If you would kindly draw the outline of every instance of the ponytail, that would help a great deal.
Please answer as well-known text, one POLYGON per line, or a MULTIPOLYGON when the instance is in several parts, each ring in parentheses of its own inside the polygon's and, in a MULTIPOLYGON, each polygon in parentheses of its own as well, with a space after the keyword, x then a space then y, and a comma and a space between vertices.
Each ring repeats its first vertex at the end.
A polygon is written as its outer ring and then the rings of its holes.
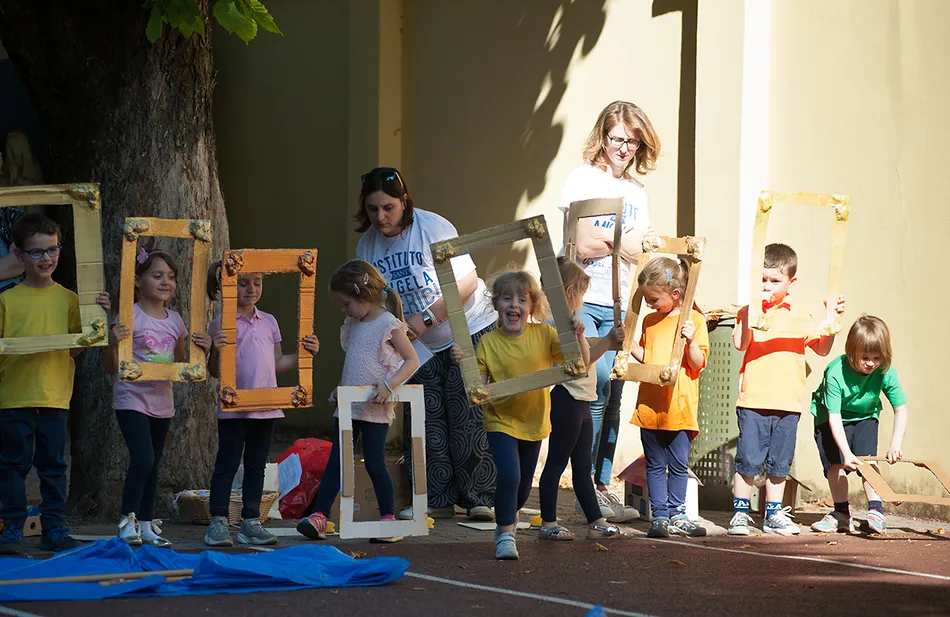
POLYGON ((222 261, 219 260, 211 265, 208 271, 206 288, 208 296, 212 301, 217 301, 221 292, 222 284, 221 278, 222 276, 222 261))

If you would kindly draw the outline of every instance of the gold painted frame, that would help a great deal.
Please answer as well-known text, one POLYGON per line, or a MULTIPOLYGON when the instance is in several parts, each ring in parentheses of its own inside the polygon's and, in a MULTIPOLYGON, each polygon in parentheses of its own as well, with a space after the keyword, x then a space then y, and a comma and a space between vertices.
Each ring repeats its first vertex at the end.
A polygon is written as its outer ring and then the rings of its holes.
POLYGON ((229 412, 265 410, 280 408, 302 408, 312 406, 313 378, 313 356, 303 348, 302 338, 313 333, 315 294, 315 278, 317 263, 317 249, 257 250, 245 249, 225 251, 221 273, 222 317, 222 329, 227 335, 227 345, 220 350, 220 399, 222 411, 229 412), (293 387, 238 389, 236 382, 236 330, 238 277, 242 273, 299 273, 298 328, 297 354, 298 360, 298 384, 293 387))
POLYGON ((544 217, 539 215, 444 241, 432 243, 430 248, 446 307, 454 340, 462 348, 463 356, 459 362, 468 400, 474 406, 501 398, 569 381, 585 374, 586 370, 572 325, 571 318, 550 236, 544 217), (550 304, 564 359, 559 366, 487 385, 482 384, 476 356, 451 262, 451 258, 498 246, 510 244, 522 239, 531 239, 541 274, 543 289, 550 304))
POLYGON ((104 279, 101 225, 101 202, 98 183, 77 184, 0 187, 0 207, 12 207, 62 205, 72 207, 75 242, 77 292, 79 299, 82 333, 0 339, 0 354, 13 355, 32 354, 58 350, 107 345, 107 314, 96 302, 96 297, 105 289, 104 279))
MULTIPOLYGON (((884 501, 897 504, 903 502, 919 502, 935 505, 950 506, 950 497, 931 497, 907 494, 899 494, 894 492, 876 469, 872 468, 871 462, 886 462, 886 457, 868 456, 858 457, 867 463, 859 467, 858 470, 862 476, 872 487, 884 501)), ((936 461, 926 460, 903 459, 896 463, 908 463, 925 469, 931 472, 941 484, 946 491, 950 492, 950 475, 939 466, 936 461)))
MULTIPOLYGON (((624 323, 625 338, 621 351, 616 355, 610 379, 617 379, 650 383, 666 386, 673 386, 677 381, 681 366, 686 339, 678 335, 675 339, 668 364, 642 364, 634 360, 630 351, 634 341, 638 340, 635 332, 644 298, 638 287, 632 294, 624 323)), ((644 239, 642 253, 638 262, 634 282, 638 279, 641 272, 654 254, 674 254, 686 263, 688 271, 688 281, 686 291, 681 301, 681 309, 677 326, 677 332, 681 330, 690 315, 692 309, 706 242, 706 237, 685 236, 681 238, 657 236, 644 239)))
POLYGON ((835 310, 841 286, 848 221, 850 210, 850 198, 846 195, 806 192, 789 193, 762 191, 759 196, 753 236, 750 270, 750 281, 748 311, 749 327, 767 332, 774 322, 774 311, 763 313, 761 304, 762 274, 769 218, 773 205, 779 203, 833 208, 835 216, 832 235, 828 283, 826 294, 826 316, 816 330, 811 318, 791 317, 785 322, 788 326, 781 334, 826 336, 837 334, 841 329, 840 316, 835 310))
MULTIPOLYGON (((134 289, 137 241, 140 236, 157 237, 194 238, 190 310, 190 333, 207 331, 207 313, 204 302, 206 287, 210 245, 212 238, 211 225, 209 220, 142 218, 126 218, 124 224, 120 282, 120 300, 119 321, 134 329, 134 289)), ((205 353, 189 338, 189 358, 192 362, 170 363, 134 362, 132 351, 132 335, 118 344, 119 378, 124 381, 174 381, 197 382, 204 381, 207 374, 205 353)))

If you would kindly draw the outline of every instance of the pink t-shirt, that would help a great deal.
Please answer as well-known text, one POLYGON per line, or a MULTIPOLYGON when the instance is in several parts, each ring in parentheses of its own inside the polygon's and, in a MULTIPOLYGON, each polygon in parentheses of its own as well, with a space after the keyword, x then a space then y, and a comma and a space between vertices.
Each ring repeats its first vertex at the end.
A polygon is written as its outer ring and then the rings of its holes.
MULTIPOLYGON (((133 358, 135 362, 153 362, 174 363, 176 345, 180 339, 189 333, 179 313, 170 309, 166 309, 166 316, 163 320, 151 317, 141 310, 136 302, 133 309, 134 316, 132 328, 133 358)), ((131 382, 115 379, 113 395, 113 407, 118 410, 134 410, 149 416, 160 418, 171 418, 175 413, 172 385, 171 381, 137 381, 131 382)))
MULTIPOLYGON (((282 340, 277 320, 271 315, 255 308, 254 314, 249 318, 239 314, 236 319, 236 372, 235 376, 237 389, 277 388, 275 345, 282 340)), ((223 412, 219 405, 216 416, 220 419, 260 419, 283 418, 284 414, 281 409, 247 412, 223 412)), ((221 330, 221 315, 213 319, 209 327, 209 333, 212 337, 221 330)))
MULTIPOLYGON (((406 325, 387 310, 371 321, 365 322, 347 317, 341 330, 341 345, 346 352, 340 386, 374 386, 382 379, 388 379, 397 371, 402 361, 391 342, 393 332, 398 329, 406 330, 406 325)), ((353 419, 377 423, 391 424, 395 416, 395 403, 355 403, 351 410, 353 419)))

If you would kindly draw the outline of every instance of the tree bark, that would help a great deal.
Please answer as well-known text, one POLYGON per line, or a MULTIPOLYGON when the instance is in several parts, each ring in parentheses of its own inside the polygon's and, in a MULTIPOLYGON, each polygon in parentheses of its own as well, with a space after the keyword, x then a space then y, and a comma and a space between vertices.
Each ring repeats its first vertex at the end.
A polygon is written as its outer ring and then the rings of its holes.
MULTIPOLYGON (((144 34, 148 15, 139 2, 109 0, 0 0, 0 38, 32 97, 45 135, 49 159, 44 161, 47 183, 98 182, 101 190, 105 276, 117 311, 122 224, 126 216, 211 219, 213 231, 212 260, 228 247, 228 227, 219 182, 212 114, 214 78, 209 0, 198 0, 206 21, 206 36, 186 39, 166 27, 164 38, 152 46, 144 34)), ((112 410, 111 381, 100 366, 100 350, 85 351, 77 360, 77 376, 71 411, 71 454, 70 502, 72 513, 100 518, 117 517, 128 456, 112 410)), ((175 384, 176 412, 161 468, 157 512, 169 511, 171 492, 186 488, 208 488, 216 450, 215 383, 210 381, 198 385, 175 384)), ((172 305, 188 322, 191 246, 181 241, 160 241, 158 245, 175 255, 183 269, 172 305)), ((76 280, 71 256, 58 266, 64 283, 76 280)), ((68 224, 63 234, 70 245, 68 224)))

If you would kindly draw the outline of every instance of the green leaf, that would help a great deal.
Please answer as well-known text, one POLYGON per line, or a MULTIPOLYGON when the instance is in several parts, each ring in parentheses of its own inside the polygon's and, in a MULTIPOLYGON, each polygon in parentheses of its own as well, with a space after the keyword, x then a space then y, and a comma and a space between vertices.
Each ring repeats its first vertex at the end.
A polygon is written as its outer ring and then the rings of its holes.
POLYGON ((248 10, 243 12, 253 18, 258 25, 266 31, 271 33, 282 34, 274 19, 265 6, 258 0, 241 0, 241 2, 248 10))
POLYGON ((254 19, 249 16, 244 14, 234 0, 220 0, 214 6, 213 13, 219 24, 232 34, 237 34, 246 44, 257 35, 258 26, 254 19))
POLYGON ((200 10, 195 0, 165 0, 165 17, 168 24, 172 27, 178 30, 186 37, 190 37, 195 31, 202 35, 204 34, 204 24, 201 18, 200 10))
POLYGON ((161 38, 163 31, 163 17, 161 9, 158 4, 153 4, 146 29, 146 36, 151 43, 155 43, 161 38))

